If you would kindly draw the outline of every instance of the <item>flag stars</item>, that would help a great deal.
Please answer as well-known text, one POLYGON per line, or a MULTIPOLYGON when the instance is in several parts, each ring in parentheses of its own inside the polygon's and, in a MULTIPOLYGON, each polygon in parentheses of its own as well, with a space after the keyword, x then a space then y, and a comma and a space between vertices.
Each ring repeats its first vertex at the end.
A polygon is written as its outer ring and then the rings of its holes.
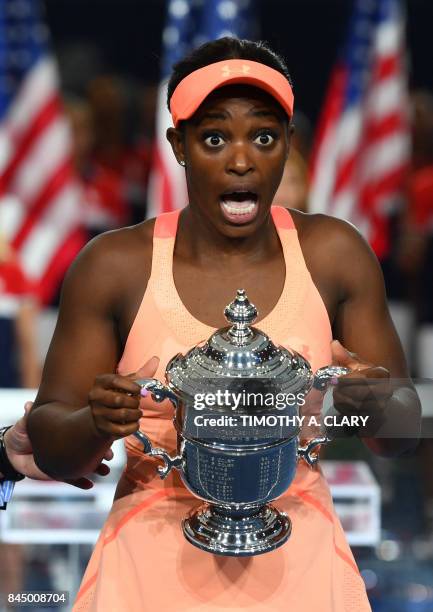
POLYGON ((172 16, 176 18, 180 19, 184 17, 188 14, 190 9, 186 0, 173 0, 169 6, 169 11, 172 16))
POLYGON ((369 14, 373 14, 375 11, 377 7, 377 0, 361 0, 360 5, 359 5, 362 12, 369 14))
POLYGON ((356 23, 355 30, 356 35, 360 38, 363 39, 369 39, 370 36, 372 32, 372 27, 371 22, 367 19, 361 19, 360 21, 356 23))
POLYGON ((31 59, 31 54, 27 51, 23 49, 12 51, 8 54, 8 59, 10 66, 12 66, 21 69, 26 67, 30 63, 31 59))
POLYGON ((217 5, 217 11, 222 20, 227 20, 233 19, 237 16, 238 8, 233 0, 224 0, 217 5))
POLYGON ((37 43, 42 44, 47 42, 49 38, 48 27, 43 24, 37 24, 32 28, 31 33, 33 40, 37 43))
POLYGON ((31 3, 27 0, 16 0, 13 2, 8 2, 6 6, 7 6, 7 12, 8 16, 20 18, 21 19, 27 17, 31 14, 31 3))

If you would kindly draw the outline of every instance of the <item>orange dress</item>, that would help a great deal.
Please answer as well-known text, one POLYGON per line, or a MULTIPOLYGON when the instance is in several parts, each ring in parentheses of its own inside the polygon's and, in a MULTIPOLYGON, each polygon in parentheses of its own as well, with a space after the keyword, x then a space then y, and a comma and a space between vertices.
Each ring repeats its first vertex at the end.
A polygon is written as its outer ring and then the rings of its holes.
MULTIPOLYGON (((226 611, 366 612, 371 610, 363 582, 334 509, 329 487, 319 468, 311 469, 300 460, 292 486, 274 503, 278 508, 287 512, 292 521, 292 535, 282 547, 263 555, 239 558, 214 555, 200 550, 186 541, 181 530, 181 521, 190 509, 202 503, 184 487, 175 469, 165 480, 160 480, 156 470, 159 460, 143 456, 136 437, 125 438, 127 464, 118 486, 118 493, 123 496, 115 501, 91 557, 73 608, 74 612, 140 612, 161 610, 221 612, 226 611)), ((186 350, 208 337, 215 330, 194 318, 182 303, 174 284, 172 262, 179 212, 163 214, 155 222, 151 276, 140 307, 130 332, 118 369, 121 375, 136 371, 154 354, 161 359, 156 377, 163 380, 166 364, 173 355, 186 350)), ((297 350, 309 360, 314 370, 330 363, 332 334, 327 311, 307 269, 290 213, 285 209, 273 206, 272 215, 282 246, 286 267, 286 278, 282 294, 273 310, 256 324, 276 342, 297 350)), ((174 454, 176 447, 176 435, 172 424, 173 408, 168 401, 157 404, 145 398, 140 426, 156 446, 162 447, 174 454)))

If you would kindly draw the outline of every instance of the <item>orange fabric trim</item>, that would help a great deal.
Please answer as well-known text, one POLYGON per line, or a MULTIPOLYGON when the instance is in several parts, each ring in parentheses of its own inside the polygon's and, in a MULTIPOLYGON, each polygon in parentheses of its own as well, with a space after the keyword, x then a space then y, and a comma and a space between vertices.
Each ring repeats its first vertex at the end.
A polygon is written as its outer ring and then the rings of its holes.
POLYGON ((175 236, 177 227, 180 210, 176 210, 168 213, 164 213, 158 216, 155 221, 154 230, 154 237, 161 238, 171 238, 175 236))
MULTIPOLYGON (((118 523, 111 534, 104 539, 102 546, 103 548, 108 544, 113 541, 118 534, 121 528, 131 519, 142 510, 148 508, 162 499, 167 497, 176 493, 176 489, 172 487, 171 488, 161 489, 152 495, 140 504, 129 511, 118 523)), ((98 574, 97 570, 87 581, 78 592, 76 598, 75 602, 76 604, 79 600, 92 585, 96 581, 98 574)))
POLYGON ((347 563, 355 572, 356 574, 360 576, 360 573, 358 568, 356 565, 344 551, 338 547, 336 543, 334 541, 334 546, 337 554, 339 555, 341 559, 347 563))
POLYGON ((271 206, 271 212, 272 216, 275 226, 284 229, 290 230, 295 229, 295 226, 292 217, 290 213, 286 208, 279 206, 271 206))
MULTIPOLYGON (((133 518, 137 514, 142 510, 148 508, 162 499, 176 494, 177 489, 173 487, 165 489, 159 490, 143 502, 129 511, 119 522, 111 534, 104 539, 102 547, 104 547, 116 538, 121 528, 133 518)), ((334 523, 333 515, 316 499, 304 490, 294 487, 288 492, 298 497, 304 502, 309 504, 322 514, 329 522, 334 523)), ((350 558, 334 541, 334 547, 337 554, 342 560, 348 564, 355 573, 359 575, 359 571, 357 567, 350 558)), ((83 586, 79 591, 76 598, 76 603, 81 598, 97 579, 98 572, 96 572, 83 586)))
POLYGON ((333 514, 327 510, 320 502, 304 490, 294 487, 293 490, 291 489, 288 490, 288 494, 293 493, 302 499, 306 502, 315 507, 326 519, 332 523, 334 523, 333 514))
POLYGON ((84 595, 95 582, 97 578, 98 574, 98 572, 96 572, 83 586, 79 591, 77 594, 75 602, 76 604, 80 598, 84 595))
MULTIPOLYGON (((332 514, 316 499, 304 490, 294 487, 293 490, 289 489, 289 493, 291 493, 302 499, 305 502, 311 505, 323 515, 329 522, 334 523, 334 519, 332 514)), ((337 545, 334 540, 334 547, 336 552, 340 558, 344 561, 354 570, 357 575, 360 575, 359 569, 349 556, 337 545)))
MULTIPOLYGON (((163 213, 156 218, 154 228, 154 237, 159 238, 175 238, 180 211, 176 210, 169 213, 163 213)), ((273 221, 276 227, 283 229, 296 229, 290 213, 286 208, 279 206, 271 206, 271 213, 273 221)))
POLYGON ((147 508, 155 503, 161 499, 167 497, 176 493, 176 489, 173 487, 169 488, 165 488, 160 490, 155 493, 150 497, 143 502, 126 513, 116 526, 111 534, 104 539, 103 546, 104 546, 113 541, 122 527, 137 514, 142 510, 147 508))

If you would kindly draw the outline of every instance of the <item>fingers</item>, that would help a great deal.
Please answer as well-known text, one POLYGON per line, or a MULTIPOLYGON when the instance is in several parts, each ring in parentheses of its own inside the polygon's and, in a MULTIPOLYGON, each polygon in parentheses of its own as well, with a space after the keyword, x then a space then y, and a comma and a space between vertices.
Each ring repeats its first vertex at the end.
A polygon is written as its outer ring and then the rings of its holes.
POLYGON ((358 370, 366 368, 371 365, 363 360, 355 353, 348 351, 338 340, 334 340, 331 342, 332 362, 335 365, 342 365, 354 370, 358 370))
POLYGON ((158 368, 159 362, 159 357, 153 356, 136 372, 129 375, 132 379, 147 378, 153 377, 158 368))
POLYGON ((158 358, 152 358, 136 373, 126 376, 115 374, 105 374, 97 377, 94 385, 89 394, 89 403, 96 428, 100 433, 116 438, 128 436, 139 429, 139 421, 142 416, 141 410, 139 409, 141 396, 141 386, 134 382, 133 378, 142 376, 144 371, 149 376, 153 374, 157 367, 159 362, 158 358))
POLYGON ((25 402, 24 407, 25 415, 28 415, 33 406, 34 402, 30 401, 26 401, 28 402, 25 402))
MULTIPOLYGON (((66 479, 62 481, 73 486, 84 490, 88 490, 93 488, 94 484, 89 478, 85 477, 81 477, 76 479, 66 479)), ((102 463, 95 469, 94 473, 101 476, 105 476, 110 473, 110 469, 108 465, 102 463)))
POLYGON ((107 390, 114 390, 123 391, 133 396, 138 396, 140 392, 141 388, 138 384, 134 383, 129 377, 122 376, 114 374, 105 374, 97 377, 95 383, 95 387, 100 387, 107 390))
POLYGON ((102 463, 95 469, 95 473, 101 476, 105 476, 109 474, 110 472, 110 467, 107 465, 103 463, 102 463))
POLYGON ((100 415, 96 414, 94 417, 95 424, 97 429, 101 432, 115 438, 120 438, 128 436, 138 431, 139 427, 139 420, 125 424, 122 424, 108 420, 104 417, 100 415))
POLYGON ((74 479, 67 479, 62 482, 64 482, 78 488, 86 490, 93 488, 94 485, 92 481, 85 477, 80 477, 82 478, 74 479))
POLYGON ((110 461, 114 456, 114 454, 111 448, 108 448, 103 458, 108 461, 110 461))
POLYGON ((128 424, 129 423, 138 422, 142 415, 141 410, 135 410, 122 408, 118 409, 102 408, 94 412, 97 416, 102 417, 114 423, 128 424))
POLYGON ((376 367, 367 369, 360 372, 353 372, 346 376, 340 378, 333 392, 333 399, 335 408, 342 413, 365 411, 369 409, 377 410, 385 405, 384 404, 392 395, 393 390, 389 378, 389 372, 384 368, 376 367))
MULTIPOLYGON (((19 436, 24 437, 28 440, 27 435, 27 417, 34 403, 28 400, 24 405, 24 414, 17 422, 14 427, 14 434, 19 436)), ((31 443, 28 441, 29 445, 31 443)))
POLYGON ((89 393, 89 401, 93 404, 115 408, 123 408, 138 409, 140 401, 140 395, 131 396, 117 391, 103 389, 95 386, 89 393))

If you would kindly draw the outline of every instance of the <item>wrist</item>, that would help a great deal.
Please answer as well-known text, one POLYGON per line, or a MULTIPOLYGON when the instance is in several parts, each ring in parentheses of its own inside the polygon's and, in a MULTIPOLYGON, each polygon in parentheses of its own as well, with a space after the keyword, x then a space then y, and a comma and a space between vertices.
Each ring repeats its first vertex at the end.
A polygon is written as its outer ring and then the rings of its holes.
POLYGON ((2 479, 5 480, 17 481, 22 480, 25 476, 16 469, 11 459, 8 455, 8 441, 9 433, 11 426, 8 427, 0 428, 0 472, 2 475, 2 479))

